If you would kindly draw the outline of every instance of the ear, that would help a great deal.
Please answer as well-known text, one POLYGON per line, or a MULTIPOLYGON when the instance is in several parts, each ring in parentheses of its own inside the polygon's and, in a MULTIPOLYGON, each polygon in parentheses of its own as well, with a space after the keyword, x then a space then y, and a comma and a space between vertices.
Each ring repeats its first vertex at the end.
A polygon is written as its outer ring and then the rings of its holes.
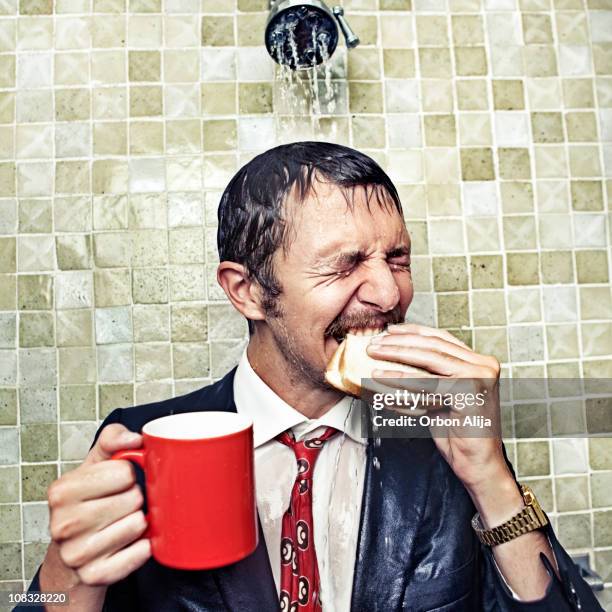
POLYGON ((217 281, 233 305, 242 315, 251 320, 264 320, 265 316, 260 304, 261 291, 257 283, 249 278, 245 266, 232 261, 223 261, 218 265, 217 272, 217 281))

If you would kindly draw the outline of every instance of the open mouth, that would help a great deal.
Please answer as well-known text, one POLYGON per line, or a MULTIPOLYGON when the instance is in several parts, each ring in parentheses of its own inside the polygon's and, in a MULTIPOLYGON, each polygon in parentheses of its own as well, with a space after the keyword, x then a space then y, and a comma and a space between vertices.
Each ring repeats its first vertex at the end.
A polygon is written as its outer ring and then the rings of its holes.
POLYGON ((386 325, 382 326, 359 328, 350 328, 343 332, 341 332, 332 336, 335 341, 339 344, 345 339, 347 332, 358 336, 371 335, 375 335, 385 330, 386 329, 386 325))

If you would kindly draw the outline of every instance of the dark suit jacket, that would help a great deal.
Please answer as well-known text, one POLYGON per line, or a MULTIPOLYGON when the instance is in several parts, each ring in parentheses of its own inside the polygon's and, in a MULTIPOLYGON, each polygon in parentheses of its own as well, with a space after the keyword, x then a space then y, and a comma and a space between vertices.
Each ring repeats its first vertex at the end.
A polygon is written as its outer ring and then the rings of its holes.
MULTIPOLYGON (((571 559, 559 543, 550 525, 545 528, 559 565, 562 581, 558 581, 545 555, 539 556, 552 578, 546 596, 537 602, 521 603, 513 598, 495 567, 491 550, 479 543, 470 525, 475 509, 467 492, 439 452, 431 438, 395 439, 383 439, 376 449, 377 469, 373 469, 373 444, 369 444, 354 574, 351 612, 400 611, 473 612, 477 611, 556 612, 602 610, 571 559)), ((174 570, 161 565, 151 558, 141 568, 107 589, 104 610, 111 612, 164 612, 195 611, 270 612, 280 609, 263 535, 259 524, 259 544, 254 553, 242 561, 216 570, 200 571, 174 570)), ((146 422, 168 414, 204 410, 236 411, 233 396, 234 369, 218 382, 184 396, 144 406, 114 410, 103 422, 95 438, 106 424, 118 422, 139 433, 146 422)), ((38 571, 29 589, 38 591, 38 571)), ((137 467, 138 482, 144 487, 143 472, 137 467)))

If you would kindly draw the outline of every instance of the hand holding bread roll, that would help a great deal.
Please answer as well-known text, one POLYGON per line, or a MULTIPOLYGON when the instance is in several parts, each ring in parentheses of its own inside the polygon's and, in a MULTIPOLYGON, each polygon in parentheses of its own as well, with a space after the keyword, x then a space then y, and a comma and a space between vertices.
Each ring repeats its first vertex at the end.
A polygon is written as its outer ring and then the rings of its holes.
MULTIPOLYGON (((406 373, 415 378, 431 376, 429 372, 419 368, 392 361, 374 359, 368 355, 366 348, 374 336, 386 335, 390 332, 385 331, 374 335, 367 334, 359 335, 348 333, 336 350, 329 362, 326 370, 325 377, 328 383, 344 393, 358 397, 363 393, 362 379, 372 379, 372 371, 376 369, 389 369, 406 373)), ((383 391, 382 386, 374 385, 377 391, 383 391)), ((385 391, 390 392, 388 386, 385 391)))

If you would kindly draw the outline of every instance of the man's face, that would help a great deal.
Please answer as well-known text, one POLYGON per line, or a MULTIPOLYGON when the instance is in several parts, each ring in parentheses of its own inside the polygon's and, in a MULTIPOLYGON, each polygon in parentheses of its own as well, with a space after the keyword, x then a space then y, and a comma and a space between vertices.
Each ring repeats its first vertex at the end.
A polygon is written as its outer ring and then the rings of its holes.
POLYGON ((287 217, 291 218, 290 243, 286 255, 280 248, 274 255, 274 267, 277 279, 282 288, 282 294, 266 307, 266 322, 276 345, 291 369, 317 386, 325 386, 324 371, 339 342, 348 330, 379 330, 390 323, 403 322, 406 311, 414 295, 410 269, 410 238, 402 218, 389 199, 388 206, 381 207, 373 195, 368 210, 365 188, 357 188, 347 193, 353 203, 352 211, 347 205, 345 196, 338 186, 328 183, 316 182, 316 192, 309 194, 303 204, 294 205, 289 197, 287 217))

